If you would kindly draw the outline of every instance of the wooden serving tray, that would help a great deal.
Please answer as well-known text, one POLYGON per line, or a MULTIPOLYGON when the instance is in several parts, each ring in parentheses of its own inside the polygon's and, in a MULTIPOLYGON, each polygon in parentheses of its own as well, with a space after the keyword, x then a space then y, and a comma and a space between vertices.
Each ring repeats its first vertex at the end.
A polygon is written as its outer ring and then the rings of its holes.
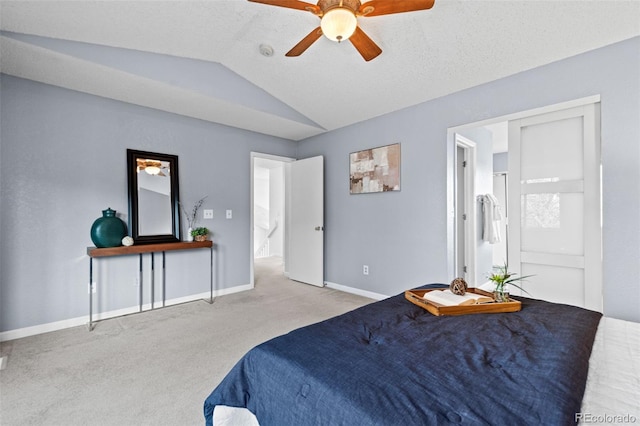
MULTIPOLYGON (((427 310, 432 314, 437 316, 448 315, 460 315, 484 313, 498 313, 515 312, 521 310, 521 302, 510 298, 508 302, 493 302, 480 304, 457 306, 445 306, 438 303, 423 299, 423 295, 429 291, 442 290, 445 288, 437 288, 435 289, 417 289, 405 291, 405 298, 410 302, 427 310)), ((493 294, 476 288, 469 288, 466 292, 479 294, 493 298, 493 294)))

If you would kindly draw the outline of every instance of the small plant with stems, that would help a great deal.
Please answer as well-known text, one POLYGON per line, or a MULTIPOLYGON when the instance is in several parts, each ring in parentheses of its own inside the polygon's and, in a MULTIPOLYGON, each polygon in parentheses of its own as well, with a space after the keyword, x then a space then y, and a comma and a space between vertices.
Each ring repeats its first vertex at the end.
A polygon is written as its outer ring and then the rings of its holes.
POLYGON ((188 227, 192 229, 197 221, 197 216, 199 209, 203 206, 204 201, 207 197, 205 196, 196 202, 192 208, 191 212, 187 212, 182 202, 179 202, 180 208, 183 213, 187 219, 188 227))

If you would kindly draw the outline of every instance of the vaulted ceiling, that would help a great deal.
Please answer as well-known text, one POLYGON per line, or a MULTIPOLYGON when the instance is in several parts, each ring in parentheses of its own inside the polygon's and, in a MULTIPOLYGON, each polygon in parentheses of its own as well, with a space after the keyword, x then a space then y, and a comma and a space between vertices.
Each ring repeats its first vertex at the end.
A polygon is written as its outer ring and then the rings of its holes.
POLYGON ((294 140, 299 140, 410 106, 613 43, 640 35, 640 1, 486 0, 437 0, 431 10, 358 19, 361 28, 383 49, 382 55, 366 63, 348 40, 339 44, 322 37, 300 57, 288 58, 283 55, 320 23, 312 13, 237 0, 179 1, 20 1, 0 1, 0 69, 2 73, 204 120, 294 140), (262 56, 260 45, 271 46, 273 56, 262 56))

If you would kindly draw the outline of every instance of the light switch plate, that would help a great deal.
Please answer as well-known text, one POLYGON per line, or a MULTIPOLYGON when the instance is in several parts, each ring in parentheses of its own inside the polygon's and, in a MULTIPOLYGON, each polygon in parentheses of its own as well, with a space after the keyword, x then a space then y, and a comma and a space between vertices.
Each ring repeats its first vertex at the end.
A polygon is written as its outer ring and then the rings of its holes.
POLYGON ((213 219, 213 210, 211 209, 204 209, 203 212, 203 218, 206 219, 213 219))
POLYGON ((232 210, 226 210, 226 218, 228 219, 232 219, 232 210))

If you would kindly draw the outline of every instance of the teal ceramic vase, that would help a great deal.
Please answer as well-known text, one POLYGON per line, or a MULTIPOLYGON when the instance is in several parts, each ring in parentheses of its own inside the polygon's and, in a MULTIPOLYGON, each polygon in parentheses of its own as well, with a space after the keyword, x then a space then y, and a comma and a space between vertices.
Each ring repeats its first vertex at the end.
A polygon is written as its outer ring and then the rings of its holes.
POLYGON ((124 222, 120 219, 116 217, 116 211, 109 208, 102 211, 103 216, 95 220, 91 228, 91 239, 97 248, 101 248, 122 246, 122 240, 127 234, 127 228, 124 222))

